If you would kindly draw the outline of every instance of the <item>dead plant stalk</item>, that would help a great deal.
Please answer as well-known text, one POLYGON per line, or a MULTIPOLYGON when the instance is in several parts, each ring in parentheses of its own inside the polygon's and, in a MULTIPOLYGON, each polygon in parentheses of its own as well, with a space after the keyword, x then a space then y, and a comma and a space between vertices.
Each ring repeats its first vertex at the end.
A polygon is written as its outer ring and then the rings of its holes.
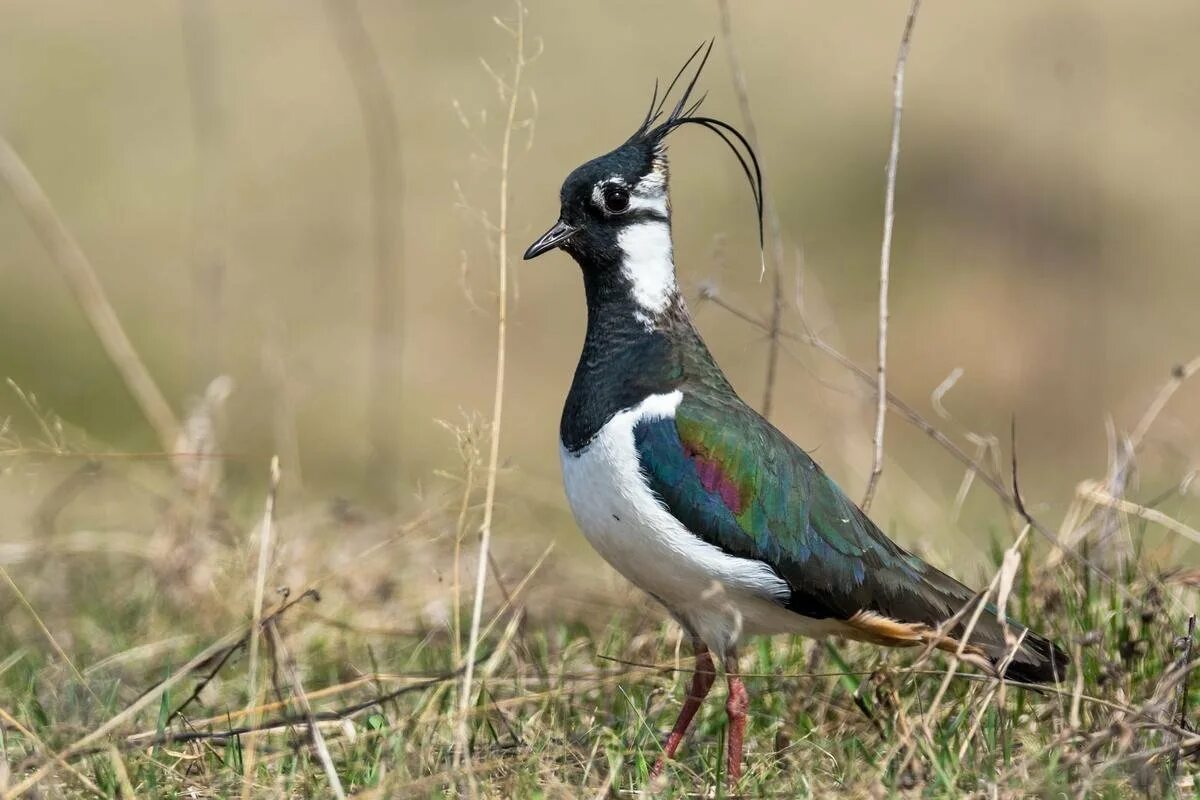
POLYGON ((879 299, 877 353, 877 397, 873 442, 872 467, 868 483, 861 506, 864 511, 869 511, 883 470, 885 424, 887 408, 887 358, 891 253, 895 215, 895 187, 900 148, 900 134, 903 109, 904 81, 912 34, 920 7, 920 0, 913 0, 909 10, 901 40, 893 80, 893 109, 891 139, 886 174, 884 224, 879 273, 879 299))
POLYGON ((470 770, 468 711, 472 704, 474 671, 488 566, 488 558, 494 513, 505 381, 508 289, 508 187, 512 138, 525 60, 524 45, 524 5, 516 0, 515 54, 512 79, 507 89, 507 112, 500 157, 498 241, 497 355, 487 474, 474 598, 460 695, 455 747, 455 766, 466 765, 474 789, 473 774, 470 770))
MULTIPOLYGON (((248 711, 262 706, 258 684, 259 636, 262 625, 265 587, 269 566, 275 515, 275 502, 280 479, 280 468, 278 456, 272 458, 270 468, 270 481, 262 519, 259 529, 259 550, 256 575, 252 623, 248 643, 248 711)), ((252 735, 246 737, 243 757, 244 769, 243 798, 248 797, 253 781, 253 773, 255 765, 255 739, 252 735)), ((251 722, 256 725, 258 719, 252 715, 251 722)))
MULTIPOLYGON (((271 620, 266 625, 274 644, 274 651, 282 664, 284 673, 292 690, 294 700, 304 714, 311 739, 323 768, 330 783, 330 787, 337 800, 345 800, 346 795, 335 768, 324 737, 316 720, 300 679, 295 660, 290 653, 275 621, 271 620)), ((249 775, 244 785, 249 785, 249 775)))
POLYGON ((120 374, 147 421, 155 431, 163 452, 171 453, 176 447, 180 425, 168 402, 134 347, 107 296, 94 267, 55 209, 38 181, 8 141, 0 135, 0 181, 6 184, 30 225, 41 240, 75 297, 107 355, 120 374))

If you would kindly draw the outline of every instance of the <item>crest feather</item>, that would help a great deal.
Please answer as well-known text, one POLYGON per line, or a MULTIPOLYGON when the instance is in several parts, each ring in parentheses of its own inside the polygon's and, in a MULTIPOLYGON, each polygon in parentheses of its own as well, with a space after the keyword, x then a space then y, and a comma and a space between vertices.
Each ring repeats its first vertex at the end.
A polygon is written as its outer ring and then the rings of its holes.
POLYGON ((697 125, 717 135, 735 155, 750 186, 755 203, 761 251, 764 241, 763 181, 761 168, 756 155, 748 140, 736 127, 720 119, 696 114, 706 97, 706 93, 693 101, 692 95, 713 47, 714 39, 696 48, 676 74, 660 97, 658 80, 656 80, 649 109, 643 121, 627 143, 648 144, 654 148, 654 169, 666 175, 665 139, 674 130, 688 124, 697 125), (699 61, 692 75, 671 110, 666 114, 667 102, 672 92, 698 56, 699 61))

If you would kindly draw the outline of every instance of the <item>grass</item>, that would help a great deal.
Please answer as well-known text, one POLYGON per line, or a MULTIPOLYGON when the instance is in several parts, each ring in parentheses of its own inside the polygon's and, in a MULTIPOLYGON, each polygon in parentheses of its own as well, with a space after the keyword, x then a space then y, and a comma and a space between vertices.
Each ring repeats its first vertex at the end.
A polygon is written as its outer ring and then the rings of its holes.
MULTIPOLYGON (((294 688, 302 686, 345 792, 362 797, 439 797, 468 791, 452 764, 461 685, 456 634, 468 621, 399 610, 396 599, 451 607, 453 584, 447 579, 390 586, 452 562, 459 508, 449 501, 405 522, 336 508, 299 510, 277 521, 283 543, 273 551, 265 616, 289 647, 299 680, 291 681, 270 635, 260 641, 261 707, 251 701, 245 638, 186 676, 177 670, 223 634, 247 631, 255 582, 257 513, 249 501, 215 503, 246 510, 204 515, 217 521, 202 531, 180 523, 181 505, 166 510, 157 536, 176 536, 173 546, 148 548, 141 558, 106 551, 103 537, 73 544, 75 554, 32 559, 8 572, 27 603, 4 591, 0 646, 0 701, 7 788, 11 790, 62 751, 71 768, 51 764, 36 786, 44 797, 305 797, 331 794, 294 688), (192 538, 219 568, 206 588, 182 590, 173 553, 192 538), (172 675, 177 683, 111 731, 76 751, 75 744, 172 675), (314 577, 289 584, 300 566, 314 577), (264 730, 239 733, 254 718, 264 730), (249 735, 255 755, 247 773, 249 735)), ((1132 558, 1114 586, 1067 565, 1048 569, 1036 548, 1025 555, 1010 604, 1019 617, 1073 650, 1077 665, 1060 688, 1042 691, 997 683, 963 667, 933 708, 948 662, 939 654, 917 665, 920 653, 787 637, 761 638, 746 644, 741 662, 752 696, 747 772, 739 791, 749 797, 902 796, 947 797, 1190 795, 1196 760, 1178 746, 1180 637, 1187 631, 1190 588, 1147 573, 1132 558)), ((500 560, 541 566, 524 575, 504 575, 503 592, 492 589, 476 666, 478 696, 466 717, 479 796, 486 797, 618 796, 646 788, 648 769, 682 699, 690 665, 677 628, 638 596, 578 614, 550 598, 579 591, 555 575, 569 572, 568 559, 532 560, 501 551, 500 560)), ((681 753, 651 793, 663 797, 724 796, 722 747, 725 719, 719 683, 681 753)), ((29 458, 26 466, 45 469, 45 457, 29 458)))

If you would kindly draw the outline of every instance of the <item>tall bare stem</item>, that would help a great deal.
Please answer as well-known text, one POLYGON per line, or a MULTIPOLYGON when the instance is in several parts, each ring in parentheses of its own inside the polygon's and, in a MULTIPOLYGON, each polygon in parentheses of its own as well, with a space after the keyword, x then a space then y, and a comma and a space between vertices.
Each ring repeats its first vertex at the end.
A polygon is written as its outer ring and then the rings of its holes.
POLYGON ((887 408, 887 358, 891 253, 895 213, 895 194, 896 176, 900 151, 900 134, 903 109, 904 81, 912 34, 920 7, 920 0, 912 0, 901 39, 893 80, 893 110, 891 140, 886 172, 884 224, 880 263, 877 357, 877 400, 873 437, 872 469, 861 506, 864 511, 870 510, 883 469, 885 423, 887 408))
MULTIPOLYGON (((516 49, 511 82, 507 88, 508 105, 500 158, 499 209, 497 250, 498 254, 498 280, 497 355, 484 507, 472 613, 462 684, 459 699, 459 714, 456 735, 455 762, 459 765, 465 764, 467 773, 471 775, 468 729, 468 712, 473 701, 474 666, 477 652, 494 512, 505 382, 508 287, 508 186, 511 146, 525 60, 524 41, 524 5, 516 0, 517 19, 514 33, 516 49)), ((471 785, 473 795, 475 787, 473 779, 471 785)))

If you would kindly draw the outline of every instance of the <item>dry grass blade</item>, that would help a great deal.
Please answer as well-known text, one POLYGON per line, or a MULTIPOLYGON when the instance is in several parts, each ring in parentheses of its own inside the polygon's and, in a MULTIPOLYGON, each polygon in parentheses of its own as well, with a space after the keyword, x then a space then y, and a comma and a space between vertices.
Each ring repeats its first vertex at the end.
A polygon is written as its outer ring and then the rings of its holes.
POLYGON ((163 451, 169 453, 175 449, 180 426, 175 414, 128 337, 91 263, 56 211, 39 183, 5 137, 0 136, 0 180, 6 183, 27 219, 47 249, 74 294, 97 337, 156 434, 163 451))
MULTIPOLYGON (((1145 437, 1168 403, 1185 382, 1200 372, 1200 356, 1190 361, 1176 366, 1150 402, 1127 439, 1119 440, 1114 429, 1111 433, 1110 448, 1115 452, 1111 458, 1109 475, 1102 485, 1093 480, 1085 481, 1080 484, 1076 499, 1060 528, 1060 538, 1063 548, 1075 546, 1097 528, 1104 525, 1105 518, 1098 519, 1096 514, 1084 514, 1093 510, 1085 505, 1089 501, 1107 510, 1108 514, 1124 512, 1163 525, 1191 539, 1193 530, 1184 525, 1181 529, 1172 526, 1176 522, 1158 512, 1131 504, 1123 509, 1116 506, 1126 502, 1122 496, 1135 459, 1145 442, 1145 437)), ((1056 548, 1047 562, 1054 567, 1061 559, 1063 550, 1056 548)))
MULTIPOLYGON (((343 800, 346 796, 320 728, 316 723, 311 705, 304 691, 295 662, 274 621, 267 623, 266 627, 274 643, 275 651, 282 664, 284 672, 293 693, 293 698, 300 707, 308 724, 308 730, 334 795, 339 800, 343 800)), ((247 781, 252 777, 247 775, 247 781)))
POLYGON ((1200 532, 1160 511, 1129 501, 1114 497, 1096 482, 1088 481, 1079 488, 1080 497, 1102 506, 1114 509, 1122 513, 1148 521, 1180 535, 1196 543, 1200 543, 1200 532))
MULTIPOLYGON (((1189 618, 1179 663, 1179 669, 1185 670, 1179 682, 1177 705, 1177 725, 1181 731, 1187 731, 1187 705, 1192 662, 1192 653, 1195 639, 1196 627, 1196 615, 1192 614, 1189 618)), ((1178 768, 1180 750, 1171 756, 1170 775, 1173 782, 1178 768)), ((1182 739, 1183 735, 1176 735, 1176 741, 1182 739)))
POLYGON ((870 509, 883 469, 885 420, 887 408, 887 362, 891 253, 895 214, 895 189, 900 147, 900 136, 903 107, 905 73, 912 35, 920 7, 920 0, 912 0, 901 39, 894 73, 893 108, 891 139, 886 174, 884 224, 879 273, 879 304, 877 350, 877 401, 873 437, 872 469, 861 506, 865 512, 870 509))
MULTIPOLYGON (((281 716, 258 722, 253 725, 230 726, 229 722, 248 716, 247 712, 238 711, 190 722, 190 730, 176 730, 160 733, 152 730, 135 733, 125 738, 125 744, 132 748, 144 748, 150 746, 206 740, 226 740, 247 735, 294 727, 298 724, 310 724, 307 716, 281 716), (215 730, 199 730, 219 725, 228 726, 215 730)), ((433 677, 421 679, 387 693, 329 711, 312 712, 312 722, 338 722, 352 717, 368 709, 379 707, 399 697, 444 685, 461 677, 462 668, 433 677)), ((375 681, 378 676, 366 675, 343 684, 305 693, 305 700, 310 701, 336 695, 375 681)), ((284 708, 287 704, 283 700, 259 706, 251 710, 249 716, 260 716, 266 712, 284 708)))
POLYGON ((1185 364, 1176 366, 1172 371, 1169 379, 1160 389, 1133 431, 1130 435, 1130 441, 1134 450, 1139 447, 1151 427, 1169 401, 1182 385, 1190 378, 1200 372, 1200 357, 1196 357, 1185 364))
POLYGON ((515 51, 512 81, 507 87, 508 103, 500 157, 499 211, 497 242, 498 271, 497 354, 484 507, 471 621, 465 658, 466 665, 459 700, 460 718, 455 737, 455 764, 467 763, 471 792, 475 794, 474 774, 469 768, 470 760, 467 712, 473 701, 474 664, 478 645, 488 565, 499 463, 499 450, 504 400, 507 330, 508 282, 508 202, 511 147, 525 61, 525 9, 520 0, 516 0, 515 51))
MULTIPOLYGON (((249 637, 248 674, 248 710, 261 706, 258 672, 259 650, 259 633, 262 626, 265 587, 273 544, 272 540, 275 516, 275 505, 280 479, 280 465, 277 455, 271 459, 269 483, 263 516, 259 528, 259 546, 251 625, 249 637)), ((246 741, 243 759, 244 769, 243 798, 247 798, 252 785, 256 753, 254 736, 249 736, 246 741)), ((251 725, 257 721, 251 716, 251 725)))
POLYGON ((134 788, 125 764, 125 761, 119 750, 115 747, 109 747, 109 760, 115 774, 122 797, 134 800, 138 796, 134 788))

